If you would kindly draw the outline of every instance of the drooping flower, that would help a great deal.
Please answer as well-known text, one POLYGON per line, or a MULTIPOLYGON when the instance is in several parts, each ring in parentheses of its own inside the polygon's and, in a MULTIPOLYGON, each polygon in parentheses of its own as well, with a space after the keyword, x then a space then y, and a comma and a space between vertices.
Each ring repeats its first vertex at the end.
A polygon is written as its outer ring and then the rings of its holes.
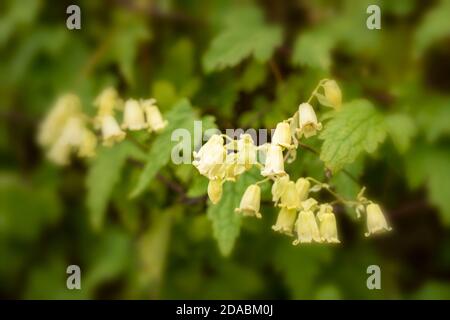
POLYGON ((303 201, 307 199, 309 193, 310 185, 310 181, 304 178, 299 178, 296 182, 295 186, 296 186, 298 194, 299 194, 300 201, 303 201))
POLYGON ((167 126, 168 122, 165 120, 163 118, 160 111, 156 105, 155 106, 156 100, 154 99, 146 99, 148 100, 143 100, 141 103, 143 108, 145 112, 146 120, 148 125, 149 131, 151 131, 158 132, 162 130, 167 126))
POLYGON ((293 209, 289 209, 285 207, 282 207, 278 215, 276 222, 276 224, 272 226, 272 229, 277 232, 283 233, 289 235, 293 235, 292 231, 293 229, 297 213, 297 210, 293 209))
POLYGON ((250 134, 242 134, 237 142, 237 152, 238 156, 237 160, 238 164, 243 165, 247 170, 251 168, 257 161, 257 149, 252 138, 250 134))
POLYGON ((342 94, 340 89, 335 80, 327 80, 323 85, 325 97, 335 109, 340 109, 342 101, 342 94))
POLYGON ((141 130, 147 127, 147 124, 145 120, 144 112, 141 106, 137 100, 133 99, 130 99, 125 102, 124 113, 124 117, 122 125, 121 124, 122 129, 128 129, 132 131, 141 130))
POLYGON ((193 152, 194 159, 193 164, 199 171, 203 175, 207 177, 211 180, 223 178, 225 174, 225 170, 226 150, 224 146, 224 141, 222 136, 216 134, 216 135, 211 136, 207 143, 202 146, 198 152, 193 152))
POLYGON ((49 146, 53 144, 57 141, 60 136, 63 129, 68 119, 81 111, 81 104, 79 99, 76 95, 72 94, 67 94, 60 97, 56 102, 50 111, 46 116, 39 126, 38 139, 39 144, 43 146, 49 146))
POLYGON ((50 160, 56 164, 61 165, 65 165, 69 164, 70 160, 70 154, 73 149, 77 147, 81 144, 84 128, 83 122, 80 116, 73 116, 67 120, 65 125, 62 130, 61 134, 56 141, 52 146, 49 151, 47 155, 50 160))
POLYGON ((60 138, 52 145, 47 154, 47 158, 54 163, 58 165, 63 166, 68 165, 70 161, 71 146, 66 143, 63 139, 60 138))
POLYGON ((367 224, 368 232, 364 234, 366 237, 372 234, 379 233, 384 231, 388 231, 392 230, 392 228, 388 226, 387 222, 383 213, 381 209, 378 204, 372 203, 368 205, 367 205, 366 209, 367 217, 367 224))
POLYGON ((223 176, 224 180, 229 181, 235 182, 237 177, 246 171, 246 168, 244 164, 239 163, 239 161, 238 157, 239 157, 238 153, 228 153, 226 156, 225 162, 223 165, 223 169, 222 169, 218 171, 223 172, 223 176))
POLYGON ((78 154, 79 157, 85 157, 87 158, 95 156, 96 152, 95 152, 97 144, 97 138, 95 134, 89 130, 84 128, 83 132, 80 145, 79 147, 78 154))
POLYGON ((281 200, 279 205, 280 207, 284 207, 290 210, 293 209, 297 210, 300 209, 301 205, 300 198, 295 184, 293 181, 289 181, 286 185, 282 194, 281 195, 281 200))
POLYGON ((218 179, 214 179, 216 180, 210 180, 208 184, 207 192, 209 198, 213 204, 217 204, 220 200, 222 196, 223 187, 222 186, 222 180, 218 179))
POLYGON ((332 206, 328 204, 322 204, 317 215, 317 219, 319 220, 320 224, 320 234, 322 242, 336 243, 340 243, 338 238, 336 220, 333 210, 332 206))
POLYGON ((105 115, 100 118, 101 128, 103 143, 104 146, 111 146, 115 143, 122 141, 125 137, 125 132, 121 130, 119 125, 116 120, 112 115, 105 115))
POLYGON ((120 101, 119 95, 115 89, 110 87, 103 90, 97 97, 94 102, 94 105, 98 108, 97 115, 99 119, 105 116, 110 116, 114 114, 114 110, 117 108, 120 101))
POLYGON ((313 241, 317 242, 321 242, 319 230, 313 211, 307 210, 302 210, 299 214, 295 225, 297 233, 297 239, 292 243, 295 245, 302 243, 310 243, 313 241))
POLYGON ((287 122, 281 122, 277 124, 274 134, 272 138, 272 144, 280 146, 284 148, 291 148, 291 141, 292 141, 290 124, 287 122))
POLYGON ((265 176, 269 176, 282 175, 286 174, 284 170, 284 162, 282 150, 280 146, 271 144, 268 147, 264 169, 261 171, 261 175, 265 176))
POLYGON ((312 106, 308 102, 300 104, 298 113, 299 115, 299 132, 307 138, 315 135, 318 130, 319 132, 322 128, 322 124, 318 122, 317 117, 312 106))
POLYGON ((308 198, 308 199, 301 202, 301 206, 303 210, 307 211, 309 210, 313 210, 317 209, 317 207, 318 201, 313 198, 308 198))
POLYGON ((261 192, 260 187, 256 184, 252 184, 245 191, 241 200, 239 208, 234 209, 236 212, 241 213, 245 216, 255 216, 258 218, 262 217, 259 211, 260 209, 260 202, 261 192))
POLYGON ((272 191, 272 200, 275 204, 276 205, 280 199, 282 194, 283 194, 286 187, 289 181, 289 176, 287 175, 283 175, 285 176, 278 177, 275 181, 272 186, 271 193, 272 191))

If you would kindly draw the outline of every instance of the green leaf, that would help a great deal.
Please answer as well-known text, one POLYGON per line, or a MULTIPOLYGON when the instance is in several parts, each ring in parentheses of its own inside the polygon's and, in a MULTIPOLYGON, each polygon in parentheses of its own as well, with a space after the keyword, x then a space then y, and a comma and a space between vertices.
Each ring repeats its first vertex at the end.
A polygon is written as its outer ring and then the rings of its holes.
POLYGON ((189 188, 187 192, 187 196, 190 197, 196 197, 201 196, 206 194, 206 191, 208 186, 209 180, 205 177, 201 175, 197 174, 195 174, 192 180, 189 188))
POLYGON ((403 154, 405 152, 409 149, 411 140, 415 135, 417 133, 417 129, 413 121, 409 116, 402 114, 394 114, 386 117, 386 127, 389 134, 395 146, 399 152, 403 154))
POLYGON ((173 206, 161 212, 157 212, 152 215, 152 222, 149 228, 141 236, 137 244, 137 250, 139 261, 138 277, 139 285, 152 294, 156 294, 163 280, 163 276, 166 269, 167 258, 170 240, 173 217, 182 210, 180 206, 173 206))
POLYGON ((239 205, 242 196, 248 186, 257 181, 256 175, 250 171, 241 175, 235 183, 230 182, 226 182, 223 187, 223 196, 219 203, 215 205, 209 204, 207 215, 212 222, 213 228, 213 234, 217 241, 220 251, 224 256, 228 256, 231 252, 234 246, 234 244, 240 232, 241 222, 241 216, 234 211, 239 205))
POLYGON ((448 164, 450 163, 450 152, 433 147, 427 146, 420 146, 409 152, 406 158, 406 174, 409 184, 412 188, 416 188, 425 183, 428 189, 430 201, 440 209, 442 217, 445 223, 450 224, 450 168, 448 164))
POLYGON ((88 292, 92 292, 101 284, 112 280, 123 272, 129 262, 129 255, 131 247, 131 238, 122 230, 113 227, 109 228, 105 228, 105 231, 98 235, 90 245, 87 255, 87 266, 83 281, 84 285, 83 289, 88 292))
POLYGON ((423 20, 417 30, 415 37, 415 51, 420 54, 430 45, 434 42, 449 36, 450 34, 450 19, 448 19, 448 12, 450 12, 450 0, 441 0, 439 4, 433 7, 425 16, 423 20))
POLYGON ((448 120, 450 117, 450 98, 446 96, 440 96, 436 95, 428 98, 423 102, 426 103, 426 108, 421 108, 418 112, 416 118, 418 123, 425 134, 428 142, 435 142, 438 138, 450 135, 450 127, 448 124, 448 120))
POLYGON ((165 117, 167 119, 168 123, 167 127, 155 139, 146 158, 146 164, 140 176, 137 184, 129 196, 133 198, 141 194, 155 176, 159 170, 169 162, 173 147, 179 143, 176 141, 172 141, 171 136, 173 131, 179 129, 187 129, 189 132, 191 137, 193 137, 193 127, 195 119, 195 115, 189 101, 185 99, 178 101, 175 105, 165 117))
POLYGON ((134 79, 135 61, 138 51, 140 43, 151 38, 151 34, 145 24, 145 21, 129 14, 122 12, 116 16, 117 21, 117 29, 112 33, 111 42, 111 47, 108 51, 111 59, 116 62, 122 75, 129 84, 134 84, 134 79))
POLYGON ((242 91, 246 92, 250 92, 254 90, 259 86, 265 81, 267 75, 267 71, 266 67, 262 64, 254 61, 248 65, 239 80, 238 86, 242 91))
POLYGON ((270 59, 276 47, 280 45, 282 40, 282 36, 281 29, 276 26, 271 26, 264 23, 263 16, 259 8, 254 7, 246 7, 233 11, 229 16, 225 28, 212 42, 209 49, 204 56, 203 63, 204 69, 209 72, 235 66, 244 59, 252 55, 258 62, 265 62, 270 59))
POLYGON ((58 221, 61 215, 61 204, 55 189, 48 185, 48 179, 39 181, 35 184, 28 181, 23 180, 20 176, 13 173, 1 172, 0 175, 0 234, 8 236, 12 238, 18 238, 24 241, 33 241, 44 231, 46 227, 53 225, 58 221))
POLYGON ((363 171, 363 161, 358 160, 350 164, 345 166, 346 172, 340 171, 331 177, 330 183, 336 187, 336 191, 347 199, 354 199, 357 195, 361 188, 357 181, 354 181, 353 178, 357 180, 361 175, 363 171))
POLYGON ((321 160, 325 162, 326 166, 335 172, 341 169, 345 164, 353 162, 361 152, 366 151, 370 153, 374 152, 380 143, 385 139, 386 131, 383 117, 377 111, 369 101, 360 99, 346 104, 340 112, 336 113, 335 117, 326 124, 324 129, 319 138, 324 140, 322 147, 320 156, 321 160))
POLYGON ((140 150, 134 145, 127 140, 110 148, 101 148, 96 158, 90 167, 86 178, 87 194, 86 202, 89 212, 89 219, 92 226, 96 231, 102 227, 105 213, 113 190, 115 186, 120 180, 122 169, 128 157, 142 157, 140 150))
POLYGON ((308 246, 300 246, 298 247, 290 245, 290 243, 283 243, 276 249, 274 257, 275 261, 274 264, 279 272, 280 272, 286 285, 290 291, 293 299, 312 299, 314 294, 315 284, 319 279, 319 276, 323 269, 323 267, 329 263, 332 258, 333 251, 330 247, 308 246))
POLYGON ((324 32, 314 30, 302 33, 297 38, 294 45, 294 49, 292 57, 292 62, 294 65, 305 66, 321 69, 328 71, 331 64, 331 50, 335 43, 334 36, 324 32))

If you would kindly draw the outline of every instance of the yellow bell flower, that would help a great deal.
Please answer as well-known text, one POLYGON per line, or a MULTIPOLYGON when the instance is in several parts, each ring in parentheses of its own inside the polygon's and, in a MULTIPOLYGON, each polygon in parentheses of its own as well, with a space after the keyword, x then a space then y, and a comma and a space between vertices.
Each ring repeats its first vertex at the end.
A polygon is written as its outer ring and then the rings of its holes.
POLYGON ((239 154, 237 153, 230 153, 226 155, 225 165, 224 163, 223 168, 218 170, 218 175, 220 176, 224 175, 223 176, 226 181, 231 181, 235 182, 236 181, 236 177, 240 175, 246 171, 246 169, 245 165, 240 163, 238 157, 239 159, 239 154))
POLYGON ((313 198, 308 198, 308 199, 301 202, 301 205, 302 209, 306 211, 311 210, 315 210, 317 207, 318 202, 313 198))
POLYGON ((313 241, 317 242, 321 242, 321 240, 318 226, 317 225, 316 219, 313 212, 309 210, 305 211, 304 210, 299 212, 298 218, 295 224, 296 229, 298 238, 293 242, 294 246, 300 243, 310 243, 313 241))
POLYGON ((215 135, 211 136, 207 143, 202 146, 198 152, 193 151, 194 160, 192 163, 198 170, 201 174, 207 177, 211 180, 225 177, 225 161, 227 156, 223 138, 219 135, 215 135))
POLYGON ((241 213, 245 216, 255 216, 258 218, 262 217, 259 211, 260 209, 260 202, 261 192, 260 187, 256 184, 251 184, 246 190, 241 200, 239 208, 234 209, 236 212, 241 213))
POLYGON ((128 129, 132 131, 141 130, 147 127, 147 124, 145 120, 144 112, 141 106, 137 100, 133 99, 130 99, 125 102, 124 113, 124 117, 122 125, 121 124, 122 129, 128 129))
POLYGON ((48 153, 47 154, 47 158, 52 162, 57 165, 64 166, 69 164, 70 160, 71 146, 64 141, 63 139, 59 138, 51 147, 48 153))
POLYGON ((366 207, 367 220, 367 224, 368 232, 364 234, 366 237, 372 234, 379 233, 384 231, 388 231, 392 230, 392 228, 388 226, 387 222, 383 213, 381 209, 378 204, 372 203, 366 207))
POLYGON ((257 149, 252 138, 250 134, 242 134, 237 142, 237 152, 238 156, 237 160, 238 164, 245 166, 247 170, 251 168, 254 164, 258 163, 257 162, 257 149))
POLYGON ((272 191, 272 200, 275 204, 276 205, 280 199, 282 194, 283 194, 286 187, 289 181, 289 176, 287 175, 283 175, 285 176, 278 177, 275 181, 272 186, 271 193, 272 191))
POLYGON ((222 181, 218 179, 214 179, 216 180, 211 180, 209 181, 207 190, 208 196, 211 201, 213 204, 217 204, 220 200, 222 196, 223 187, 222 186, 222 181))
POLYGON ((300 104, 298 113, 299 115, 299 132, 307 138, 315 135, 318 130, 319 132, 322 128, 322 124, 318 122, 317 117, 312 106, 308 102, 300 104))
POLYGON ((122 141, 125 137, 126 133, 121 130, 119 125, 116 120, 112 115, 105 115, 100 118, 101 128, 103 143, 104 146, 111 146, 115 143, 122 141))
POLYGON ((310 185, 310 181, 304 178, 299 178, 296 182, 295 186, 296 186, 298 194, 299 194, 300 201, 303 201, 307 199, 309 193, 310 185))
POLYGON ((340 109, 342 101, 342 94, 340 89, 335 80, 327 80, 323 85, 325 97, 331 104, 335 109, 340 109))
POLYGON ((279 205, 280 207, 284 207, 290 210, 293 209, 297 210, 300 209, 301 205, 300 199, 295 183, 292 181, 288 181, 284 189, 284 191, 281 195, 281 200, 279 205))
POLYGON ((285 122, 281 122, 277 124, 275 131, 272 138, 272 144, 280 146, 284 148, 290 148, 292 139, 291 134, 291 129, 289 123, 285 122))
POLYGON ((322 242, 337 243, 341 243, 338 239, 336 220, 333 210, 332 206, 327 204, 320 205, 319 213, 317 214, 317 218, 320 223, 320 234, 322 242))
POLYGON ((297 210, 293 209, 289 209, 285 207, 282 207, 277 217, 276 224, 272 226, 272 229, 277 232, 283 233, 289 235, 293 235, 292 231, 293 229, 297 213, 297 210))
POLYGON ((103 90, 95 99, 94 104, 98 109, 97 115, 99 120, 104 116, 110 116, 114 114, 114 111, 117 107, 120 101, 119 95, 115 89, 110 87, 103 90))
POLYGON ((155 99, 148 99, 143 101, 142 102, 142 106, 145 112, 147 124, 148 124, 149 131, 153 131, 158 132, 162 130, 167 126, 168 122, 164 120, 157 106, 155 105, 156 101, 155 99))
POLYGON ((95 156, 96 153, 97 139, 96 135, 88 129, 84 129, 82 137, 80 147, 79 145, 78 156, 81 157, 87 157, 87 158, 95 156))
POLYGON ((40 145, 45 146, 49 146, 53 144, 58 140, 65 125, 67 120, 74 115, 81 111, 81 104, 79 99, 76 95, 72 94, 67 94, 58 98, 56 102, 39 126, 38 137, 38 141, 40 145))
POLYGON ((47 154, 49 159, 56 164, 61 165, 65 165, 69 164, 70 160, 70 154, 72 149, 79 146, 82 140, 83 133, 85 129, 81 117, 77 116, 74 116, 67 120, 65 125, 60 135, 57 140, 52 146, 48 154, 47 154))
POLYGON ((267 151, 265 165, 264 169, 261 171, 261 175, 265 176, 269 176, 282 175, 286 174, 284 170, 284 162, 282 150, 280 146, 276 145, 270 144, 267 151))

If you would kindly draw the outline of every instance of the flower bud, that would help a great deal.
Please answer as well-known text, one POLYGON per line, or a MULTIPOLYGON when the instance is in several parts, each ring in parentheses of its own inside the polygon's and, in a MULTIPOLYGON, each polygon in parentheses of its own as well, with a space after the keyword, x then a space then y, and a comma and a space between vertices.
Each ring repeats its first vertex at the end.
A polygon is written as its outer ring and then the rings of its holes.
POLYGON ((281 122, 277 124, 274 134, 272 138, 272 144, 280 146, 286 148, 290 148, 291 146, 291 142, 292 138, 291 135, 291 131, 289 123, 285 122, 281 122))
POLYGON ((295 209, 289 209, 285 207, 283 207, 280 211, 277 218, 276 224, 272 226, 272 229, 277 232, 283 233, 289 235, 293 235, 292 231, 293 229, 297 212, 295 209))
POLYGON ((341 243, 338 239, 336 221, 332 206, 327 204, 320 205, 319 213, 317 214, 317 218, 320 223, 320 234, 322 242, 335 243, 341 243))
POLYGON ((300 201, 303 201, 307 199, 309 193, 310 185, 310 181, 304 178, 299 178, 296 182, 295 184, 297 191, 298 192, 300 201))
POLYGON ((322 124, 317 122, 317 117, 312 106, 308 102, 300 104, 298 113, 299 115, 299 129, 300 133, 304 135, 307 138, 315 135, 317 131, 322 130, 322 124))
POLYGON ((133 99, 126 100, 124 112, 124 117, 122 125, 122 129, 128 129, 132 131, 139 130, 143 129, 147 127, 145 120, 144 113, 139 102, 133 99))
POLYGON ((240 207, 235 209, 236 212, 241 213, 245 216, 256 216, 257 218, 261 218, 261 214, 259 213, 260 207, 260 200, 261 192, 260 187, 256 184, 252 184, 245 191, 240 203, 240 207))
POLYGON ((388 231, 392 230, 392 228, 388 226, 388 225, 382 211, 381 210, 378 204, 372 203, 366 207, 367 219, 367 224, 368 232, 364 234, 366 237, 372 234, 379 233, 384 231, 388 231))
POLYGON ((122 131, 119 126, 115 118, 111 115, 105 115, 100 118, 102 135, 103 143, 104 146, 112 146, 114 143, 122 141, 125 137, 125 132, 122 131))
POLYGON ((298 239, 293 242, 294 245, 301 243, 310 243, 313 241, 317 242, 321 242, 320 234, 315 217, 313 212, 309 210, 305 211, 301 211, 295 224, 298 239))
POLYGON ((299 210, 301 206, 299 194, 298 194, 295 183, 292 181, 288 181, 284 189, 284 191, 281 195, 281 198, 280 207, 284 207, 290 210, 292 209, 299 210))
POLYGON ((342 101, 342 94, 340 89, 335 80, 327 80, 323 85, 325 97, 335 109, 340 109, 342 101))
POLYGON ((272 186, 271 193, 272 191, 272 200, 275 204, 275 206, 280 199, 282 194, 283 194, 287 184, 289 181, 289 177, 287 174, 276 179, 272 186))
POLYGON ((222 181, 218 179, 214 179, 216 180, 210 180, 208 186, 207 190, 208 196, 211 201, 213 204, 217 204, 220 200, 222 196, 222 192, 223 190, 222 185, 222 181))
POLYGON ((267 176, 282 175, 286 174, 284 170, 284 162, 282 150, 280 146, 276 145, 270 144, 268 148, 267 154, 266 157, 265 166, 261 173, 263 176, 267 176))
POLYGON ((157 106, 155 105, 156 101, 155 99, 150 99, 142 101, 142 105, 146 115, 147 124, 148 124, 149 131, 153 131, 158 132, 162 130, 167 126, 168 122, 164 120, 157 106))

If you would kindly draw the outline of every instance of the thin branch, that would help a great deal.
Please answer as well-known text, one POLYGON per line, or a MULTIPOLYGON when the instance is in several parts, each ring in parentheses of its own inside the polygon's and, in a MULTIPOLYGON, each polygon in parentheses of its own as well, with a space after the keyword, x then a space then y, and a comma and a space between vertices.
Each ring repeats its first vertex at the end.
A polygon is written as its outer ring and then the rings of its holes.
MULTIPOLYGON (((171 190, 177 193, 180 197, 180 201, 184 204, 191 205, 204 202, 207 198, 207 194, 196 197, 189 197, 182 186, 176 182, 169 179, 160 173, 156 173, 156 178, 165 185, 171 190)), ((144 167, 144 163, 140 161, 133 158, 128 158, 128 162, 140 168, 144 167)))
POLYGON ((280 84, 284 82, 283 77, 279 67, 277 63, 272 59, 270 60, 269 61, 269 65, 272 72, 278 84, 280 84))
MULTIPOLYGON (((315 155, 319 155, 320 154, 319 151, 308 145, 298 142, 298 145, 304 149, 309 151, 315 154, 315 155)), ((347 170, 346 169, 342 169, 342 172, 345 174, 353 181, 357 184, 359 185, 359 182, 357 178, 351 173, 347 170)))

